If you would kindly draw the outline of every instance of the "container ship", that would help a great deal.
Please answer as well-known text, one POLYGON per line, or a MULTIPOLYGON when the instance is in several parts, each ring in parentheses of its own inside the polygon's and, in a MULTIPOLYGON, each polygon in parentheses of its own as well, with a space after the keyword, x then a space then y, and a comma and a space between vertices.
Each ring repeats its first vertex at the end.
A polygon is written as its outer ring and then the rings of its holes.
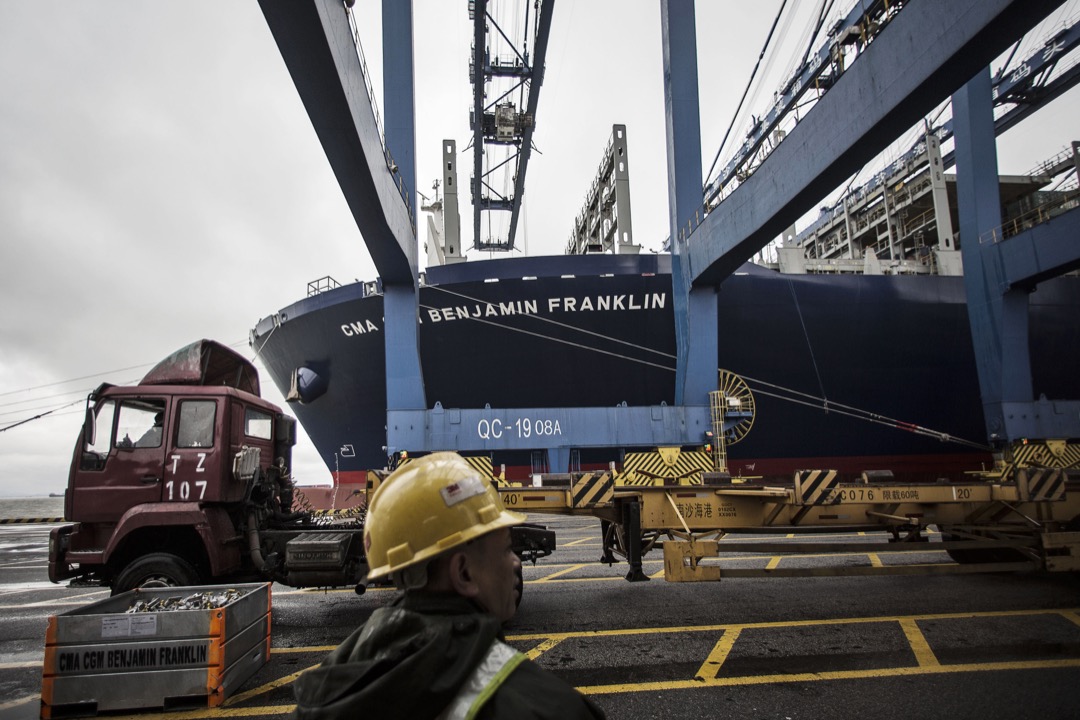
MULTIPOLYGON (((795 250, 773 263, 747 263, 718 289, 718 367, 742 377, 754 394, 757 412, 751 428, 728 452, 731 474, 787 480, 796 469, 829 468, 850 475, 883 468, 912 481, 931 481, 989 467, 993 459, 987 441, 960 268, 937 243, 932 220, 917 226, 900 218, 933 217, 931 188, 916 177, 904 198, 890 193, 890 214, 877 213, 888 184, 864 192, 845 218, 830 221, 827 215, 791 243, 795 250), (831 236, 842 227, 852 229, 857 258, 847 248, 830 255, 831 236), (881 260, 873 247, 888 226, 897 234, 892 260, 881 260)), ((675 347, 669 254, 574 254, 467 262, 428 267, 420 283, 420 350, 428 406, 449 408, 653 405, 674 403, 675 347)), ((300 401, 291 405, 337 482, 363 483, 366 470, 387 466, 385 366, 382 301, 377 280, 327 288, 327 280, 311 286, 311 295, 258 322, 250 338, 281 393, 300 401), (306 378, 304 394, 297 391, 299 377, 306 378)), ((1080 393, 1080 381, 1066 360, 1080 351, 1080 278, 1073 274, 1040 283, 1030 298, 1031 363, 1036 394, 1071 398, 1080 393)), ((1013 218, 1067 211, 1076 204, 1076 191, 1041 192, 1050 176, 1002 179, 1003 195, 1013 218)), ((493 466, 513 482, 545 470, 542 451, 491 456, 493 466)), ((572 468, 597 468, 621 461, 622 452, 581 449, 572 456, 572 468)))
MULTIPOLYGON (((757 413, 726 453, 731 475, 787 481, 797 469, 830 468, 847 477, 879 469, 912 482, 950 478, 991 465, 965 297, 954 179, 946 175, 941 146, 951 133, 947 124, 926 131, 907 153, 823 212, 800 233, 786 232, 772 254, 745 264, 718 288, 717 370, 736 374, 753 394, 757 413)), ((641 252, 632 242, 625 128, 616 126, 564 255, 464 261, 460 251, 456 198, 447 193, 446 221, 428 225, 456 229, 453 241, 429 240, 429 265, 419 279, 419 346, 427 408, 655 406, 675 403, 675 341, 670 254, 641 252)), ((249 341, 309 435, 339 487, 361 486, 368 470, 393 463, 386 436, 386 376, 382 293, 378 279, 343 285, 327 277, 310 284, 308 296, 257 322, 249 341)), ((1080 280, 1074 272, 1040 283, 1030 296, 1030 354, 1035 393, 1049 398, 1080 397, 1080 380, 1070 362, 1080 349, 1080 280)), ((1005 235, 1072 210, 1077 204, 1077 152, 1074 146, 1029 176, 1000 178, 1005 235)), ((491 454, 494 471, 513 483, 546 470, 546 453, 539 449, 491 454)), ((491 134, 513 146, 527 147, 531 115, 500 106, 491 117, 491 134)), ((570 469, 616 468, 630 448, 578 449, 571 453, 570 469)), ((821 76, 847 44, 833 36, 812 70, 821 76)), ((872 4, 883 22, 895 11, 887 4, 872 4)), ((998 100, 1007 98, 1012 79, 999 86, 998 100)), ((443 176, 443 189, 459 186, 454 177, 443 176)), ((429 208, 441 219, 443 207, 438 201, 429 208)))

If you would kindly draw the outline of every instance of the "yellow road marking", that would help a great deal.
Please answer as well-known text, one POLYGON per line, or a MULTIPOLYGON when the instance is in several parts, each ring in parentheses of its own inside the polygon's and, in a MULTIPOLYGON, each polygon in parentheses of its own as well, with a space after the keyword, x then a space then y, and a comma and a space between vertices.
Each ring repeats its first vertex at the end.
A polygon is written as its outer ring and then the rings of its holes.
POLYGON ((620 581, 625 582, 624 576, 593 576, 595 577, 575 578, 577 577, 567 578, 560 578, 553 580, 542 579, 525 581, 525 585, 540 584, 586 583, 591 582, 620 581))
MULTIPOLYGON (((1060 660, 1005 662, 891 668, 860 671, 830 671, 826 672, 716 678, 698 677, 692 680, 664 681, 643 683, 579 686, 575 689, 589 695, 612 694, 624 694, 697 689, 707 687, 726 687, 838 680, 851 680, 977 672, 1076 668, 1080 667, 1080 659, 1060 660)), ((223 708, 155 714, 156 720, 201 720, 209 718, 248 717, 252 716, 291 713, 296 705, 271 705, 240 708, 223 708)), ((113 716, 111 720, 145 720, 145 714, 125 716, 113 716)), ((32 697, 16 702, 21 703, 37 698, 32 697)), ((0 710, 11 705, 0 705, 0 710)))
POLYGON ((930 667, 939 666, 940 664, 924 635, 914 619, 901 619, 899 623, 914 653, 919 666, 922 667, 930 667))
POLYGON ((223 705, 225 707, 230 707, 251 698, 265 693, 282 686, 291 683, 301 675, 306 672, 314 668, 319 666, 320 662, 278 679, 272 681, 254 689, 240 693, 227 699, 223 705))
POLYGON ((666 691, 707 687, 722 687, 836 680, 846 680, 976 672, 1042 669, 1058 669, 1080 667, 1080 659, 1008 662, 891 668, 860 671, 830 671, 826 672, 716 678, 698 678, 687 680, 589 686, 580 686, 576 688, 580 693, 592 695, 666 691))
POLYGON ((884 566, 881 559, 877 553, 868 553, 867 556, 872 567, 882 567, 884 566))
POLYGON ((633 628, 510 635, 506 636, 507 641, 528 641, 546 638, 557 639, 612 637, 635 635, 704 632, 721 632, 731 629, 768 629, 896 622, 907 620, 920 621, 1007 617, 1026 617, 1080 612, 1080 609, 1055 610, 1037 609, 925 614, 921 615, 865 617, 806 620, 792 620, 689 626, 633 628))
POLYGON ((535 660, 542 654, 553 648, 561 642, 561 639, 550 639, 550 638, 541 642, 531 650, 525 653, 530 660, 535 660))
MULTIPOLYGON (((258 706, 239 708, 222 707, 173 712, 155 713, 153 716, 155 720, 202 720, 208 718, 225 718, 246 717, 270 715, 283 715, 295 711, 295 704, 281 705, 258 706)), ((147 713, 139 713, 139 714, 108 716, 110 720, 147 720, 147 713)))
MULTIPOLYGON (((721 632, 721 636, 693 679, 640 683, 581 686, 576 689, 585 694, 624 694, 710 687, 725 687, 837 680, 852 680, 972 672, 1080 668, 1080 658, 1007 662, 973 663, 941 665, 917 625, 917 621, 1005 617, 1062 616, 1080 625, 1080 608, 1066 609, 942 613, 919 615, 762 622, 738 624, 642 628, 508 635, 505 640, 513 642, 540 641, 525 655, 534 660, 567 639, 698 632, 721 632), (716 677, 742 631, 748 629, 769 629, 888 622, 900 624, 915 654, 918 665, 876 669, 754 676, 716 677)), ((286 714, 294 711, 295 705, 265 705, 239 708, 236 704, 292 682, 310 667, 230 698, 223 707, 155 714, 156 720, 197 720, 286 714)), ((293 648, 274 648, 273 653, 318 652, 328 650, 327 645, 293 648)), ((37 700, 37 695, 1 704, 0 710, 37 700)), ((145 720, 145 713, 117 717, 111 720, 145 720)))
POLYGON ((553 579, 574 571, 588 566, 590 564, 583 563, 576 564, 551 574, 532 581, 532 583, 543 583, 548 582, 553 579))
POLYGON ((721 667, 725 661, 740 633, 738 627, 730 630, 725 631, 695 675, 695 679, 715 679, 721 667))
POLYGON ((782 556, 772 556, 769 560, 766 566, 767 570, 775 569, 781 563, 782 556))
MULTIPOLYGON (((711 687, 725 687, 839 680, 850 680, 974 672, 1075 668, 1080 666, 1080 659, 1074 660, 1036 661, 952 665, 941 665, 930 667, 908 667, 862 671, 831 671, 827 672, 717 678, 699 678, 695 680, 589 686, 580 686, 575 689, 588 695, 652 692, 711 687)), ((232 708, 223 708, 155 714, 156 720, 203 720, 209 718, 228 718, 286 714, 295 711, 295 704, 232 708)), ((145 713, 126 716, 112 716, 110 720, 145 720, 145 713)), ((34 696, 15 702, 19 704, 38 699, 34 696)), ((1 710, 15 705, 9 703, 0 706, 1 710)))

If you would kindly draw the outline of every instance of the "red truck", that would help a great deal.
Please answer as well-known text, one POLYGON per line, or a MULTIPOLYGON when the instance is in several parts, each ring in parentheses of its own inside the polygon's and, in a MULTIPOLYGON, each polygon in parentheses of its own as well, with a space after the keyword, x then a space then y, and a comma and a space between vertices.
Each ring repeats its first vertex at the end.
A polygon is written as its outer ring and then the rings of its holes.
MULTIPOLYGON (((328 524, 294 508, 290 453, 295 441, 296 420, 260 397, 258 372, 248 360, 217 342, 201 340, 178 351, 158 364, 135 386, 100 385, 88 398, 84 424, 74 451, 65 498, 65 518, 75 523, 54 528, 50 535, 49 576, 54 583, 70 578, 73 584, 109 585, 116 594, 136 587, 201 584, 266 579, 297 587, 366 586, 361 519, 328 524)), ((515 532, 515 548, 526 560, 548 555, 554 548, 554 532, 530 525, 515 532)))

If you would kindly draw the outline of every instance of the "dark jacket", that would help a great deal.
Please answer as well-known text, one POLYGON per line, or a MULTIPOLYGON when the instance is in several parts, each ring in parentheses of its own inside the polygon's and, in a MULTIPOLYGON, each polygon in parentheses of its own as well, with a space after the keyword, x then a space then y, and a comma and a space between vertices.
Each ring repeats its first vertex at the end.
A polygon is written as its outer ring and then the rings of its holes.
MULTIPOLYGON (((501 634, 499 622, 460 596, 410 593, 396 599, 390 606, 377 609, 363 626, 357 629, 316 668, 300 676, 294 684, 297 703, 295 717, 299 720, 333 720, 365 717, 384 718, 435 718, 446 708, 501 634)), ((528 718, 565 720, 603 718, 603 712, 573 688, 527 659, 515 668, 480 709, 477 718, 528 718)))

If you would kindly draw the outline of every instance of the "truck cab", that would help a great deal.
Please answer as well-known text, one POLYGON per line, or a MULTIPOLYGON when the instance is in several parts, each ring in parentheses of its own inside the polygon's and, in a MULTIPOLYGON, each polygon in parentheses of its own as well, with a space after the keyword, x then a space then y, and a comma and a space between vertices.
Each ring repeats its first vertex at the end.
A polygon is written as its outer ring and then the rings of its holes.
MULTIPOLYGON (((356 517, 330 522, 293 509, 294 490, 289 470, 296 433, 295 420, 259 396, 258 374, 251 363, 230 349, 207 339, 181 349, 158 364, 135 386, 102 385, 88 396, 84 423, 73 453, 65 499, 65 518, 73 523, 57 527, 50 534, 49 577, 54 582, 107 585, 116 593, 140 587, 271 580, 295 587, 338 587, 352 585, 363 593, 367 570, 362 541, 363 519, 356 517)), ((514 527, 515 553, 534 560, 554 550, 554 533, 537 525, 514 527)), ((369 493, 378 479, 369 479, 369 493)))
POLYGON ((292 485, 288 475, 296 421, 259 396, 257 371, 245 358, 217 343, 205 339, 184 348, 157 365, 138 385, 125 387, 103 384, 88 396, 84 423, 73 454, 65 498, 65 518, 76 523, 52 530, 49 573, 54 582, 70 578, 109 584, 117 591, 148 584, 195 584, 221 578, 273 572, 261 550, 275 530, 303 528, 303 518, 291 513, 292 485))

